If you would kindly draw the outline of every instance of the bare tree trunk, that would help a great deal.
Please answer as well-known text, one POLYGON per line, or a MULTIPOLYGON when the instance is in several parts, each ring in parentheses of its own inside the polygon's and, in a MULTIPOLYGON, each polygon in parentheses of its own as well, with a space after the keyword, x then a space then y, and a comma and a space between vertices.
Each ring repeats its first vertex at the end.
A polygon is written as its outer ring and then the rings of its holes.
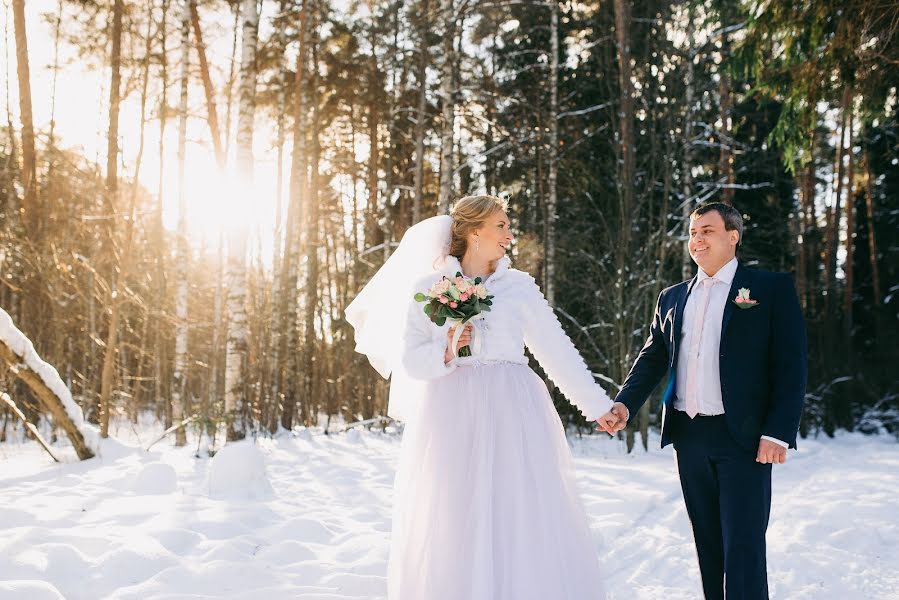
MULTIPOLYGON (((683 183, 683 200, 681 205, 682 231, 685 240, 689 239, 690 215, 693 209, 693 199, 694 192, 692 171, 693 163, 693 150, 694 138, 693 124, 695 117, 695 80, 694 53, 692 48, 687 48, 685 58, 686 64, 685 99, 686 113, 683 127, 684 135, 684 155, 682 179, 683 183)), ((687 242, 682 244, 681 277, 686 280, 692 277, 693 265, 687 242)), ((688 39, 693 39, 695 29, 694 16, 687 10, 686 35, 688 39)))
MULTIPOLYGON (((378 77, 378 69, 376 57, 373 48, 372 55, 369 59, 369 101, 367 125, 368 123, 369 151, 367 175, 368 205, 376 214, 379 207, 378 180, 378 174, 380 162, 380 149, 379 136, 380 114, 382 98, 375 88, 378 77)), ((387 232, 389 228, 385 226, 385 241, 388 236, 387 232)), ((390 198, 389 188, 384 197, 390 198)), ((317 64, 312 67, 317 70, 317 64)))
POLYGON ((415 142, 416 146, 415 157, 414 194, 412 216, 412 224, 418 223, 421 219, 422 210, 424 179, 424 150, 425 126, 427 102, 427 65, 430 57, 429 47, 427 43, 428 27, 430 19, 429 8, 429 0, 423 0, 420 16, 418 57, 417 72, 418 100, 415 130, 415 142))
MULTIPOLYGON (((19 152, 17 147, 16 136, 12 134, 16 129, 13 121, 10 97, 10 83, 9 70, 6 68, 4 81, 6 122, 7 129, 10 133, 9 138, 9 158, 5 163, 4 176, 7 181, 12 182, 16 179, 19 152)), ((7 192, 5 198, 0 199, 0 204, 9 215, 19 215, 21 208, 15 185, 6 185, 7 192)), ((4 51, 3 55, 5 59, 9 56, 9 20, 7 17, 4 21, 4 51)), ((17 318, 15 304, 10 306, 5 303, 1 305, 8 306, 13 317, 17 318)), ((8 289, 0 287, 0 293, 4 294, 8 293, 8 289)))
MULTIPOLYGON (((111 281, 110 310, 109 328, 107 334, 102 375, 100 404, 101 408, 101 435, 107 438, 109 420, 111 397, 115 384, 115 371, 119 340, 119 323, 123 309, 125 296, 117 290, 125 287, 130 268, 139 193, 139 179, 144 149, 145 132, 147 120, 146 105, 148 96, 150 49, 150 33, 146 32, 147 45, 142 74, 141 101, 141 116, 138 151, 135 162, 135 170, 125 222, 125 230, 121 253, 113 256, 113 265, 111 281)), ((150 24, 152 6, 148 6, 148 28, 150 24)), ((116 248, 116 242, 114 238, 109 247, 116 248)), ((114 213, 110 218, 114 220, 116 217, 114 213)))
MULTIPOLYGON (((290 84, 288 76, 289 70, 284 59, 287 44, 285 11, 287 7, 285 0, 280 0, 277 35, 279 55, 280 85, 278 92, 278 111, 276 119, 277 136, 276 197, 276 209, 272 272, 273 278, 271 312, 272 323, 269 353, 270 383, 269 395, 275 406, 268 413, 265 425, 272 434, 277 430, 281 390, 281 382, 283 373, 281 361, 283 311, 281 306, 285 276, 281 269, 282 253, 289 252, 291 226, 288 221, 287 228, 282 222, 283 172, 287 91, 290 84)), ((288 208, 288 220, 290 212, 288 208)))
POLYGON ((24 0, 13 0, 12 4, 14 20, 20 115, 22 126, 22 183, 24 190, 24 223, 26 230, 30 236, 38 235, 41 220, 37 194, 37 178, 35 138, 32 111, 29 58, 26 31, 24 0))
POLYGON ((836 292, 836 285, 835 278, 837 261, 836 256, 839 240, 844 172, 844 158, 846 151, 846 142, 848 115, 851 111, 852 94, 851 89, 847 86, 844 91, 841 110, 842 120, 839 141, 837 150, 836 179, 834 183, 834 199, 832 208, 828 215, 826 282, 825 312, 831 317, 832 311, 838 304, 834 297, 836 292))
POLYGON ((865 149, 865 196, 868 234, 869 254, 869 258, 872 274, 873 294, 874 305, 879 312, 882 302, 880 281, 877 260, 877 248, 875 232, 875 228, 874 201, 872 187, 872 177, 869 154, 865 149))
POLYGON ((108 437, 110 402, 114 380, 115 357, 118 343, 119 300, 117 290, 115 231, 118 187, 117 183, 118 135, 118 122, 120 98, 121 72, 121 46, 123 11, 123 0, 115 0, 113 6, 111 73, 107 168, 106 191, 106 256, 113 262, 110 271, 110 304, 111 312, 108 327, 101 380, 100 407, 100 425, 102 438, 108 437))
POLYGON ((299 269, 303 223, 303 204, 306 193, 306 176, 307 168, 306 145, 306 91, 304 83, 307 70, 307 47, 309 0, 303 0, 300 16, 299 37, 299 48, 295 69, 293 114, 294 120, 290 178, 285 256, 282 268, 285 289, 280 304, 282 327, 287 331, 284 339, 285 351, 285 377, 283 389, 284 400, 281 415, 281 426, 288 431, 292 429, 296 415, 300 392, 298 383, 299 371, 298 291, 299 269))
MULTIPOLYGON (((186 148, 188 109, 188 95, 190 60, 190 36, 192 16, 195 12, 194 0, 186 0, 182 10, 181 29, 181 70, 178 139, 178 195, 179 217, 178 222, 175 261, 175 347, 173 376, 172 411, 173 422, 179 423, 184 420, 184 410, 187 374, 188 330, 188 288, 189 254, 187 236, 187 202, 185 186, 186 174, 186 148)), ((182 426, 175 431, 175 446, 182 446, 186 444, 186 432, 182 426)))
POLYGON ((217 162, 220 168, 225 168, 226 158, 222 144, 215 101, 215 94, 211 79, 206 56, 206 47, 203 40, 196 0, 188 0, 190 15, 190 21, 193 27, 196 40, 196 45, 202 82, 206 99, 208 115, 207 119, 217 162))
POLYGON ((9 395, 4 392, 0 392, 0 407, 5 403, 7 410, 4 411, 4 423, 0 432, 0 442, 6 442, 6 428, 10 411, 22 421, 23 425, 33 438, 39 443, 55 462, 60 462, 53 452, 50 446, 47 442, 41 435, 35 424, 28 420, 25 415, 13 401, 9 395))
MULTIPOLYGON (((147 113, 148 94, 153 45, 152 29, 153 25, 153 0, 146 0, 146 28, 144 36, 145 45, 141 68, 140 115, 140 122, 139 145, 135 163, 135 170, 132 180, 130 196, 128 222, 126 230, 126 242, 123 258, 122 276, 127 274, 133 240, 134 224, 137 218, 138 197, 141 190, 140 183, 140 175, 145 147, 145 141, 146 127, 148 122, 147 113)), ((142 347, 138 357, 138 367, 132 390, 129 416, 133 416, 136 423, 137 408, 136 404, 139 398, 143 349, 142 347)), ((146 333, 148 319, 144 318, 142 326, 146 333)), ((144 345, 145 336, 141 335, 140 344, 144 345)), ((124 358, 123 363, 128 364, 124 358)))
POLYGON ((160 69, 161 89, 159 105, 159 145, 158 152, 159 168, 157 184, 158 194, 153 226, 153 238, 155 269, 154 284, 155 300, 152 310, 156 323, 154 330, 154 400, 157 407, 162 407, 164 425, 166 429, 172 426, 171 404, 163 392, 163 367, 166 347, 162 324, 166 303, 166 278, 163 222, 165 158, 165 136, 168 117, 168 74, 167 25, 168 0, 162 0, 160 22, 160 69))
MULTIPOLYGON (((809 146, 811 154, 808 158, 808 162, 804 170, 804 175, 801 180, 802 187, 800 196, 802 200, 802 243, 800 255, 802 262, 799 269, 798 290, 801 304, 808 314, 813 314, 815 304, 814 299, 817 295, 811 293, 817 278, 817 269, 811 266, 813 258, 817 255, 817 245, 815 241, 817 228, 815 213, 815 173, 814 150, 816 143, 816 129, 811 127, 809 146)), ((815 106, 815 98, 810 98, 811 105, 815 106)))
POLYGON ((848 156, 846 206, 846 258, 844 269, 845 276, 844 287, 844 323, 846 334, 846 343, 847 357, 851 367, 854 355, 852 349, 853 311, 854 278, 855 218, 855 203, 854 170, 855 163, 852 152, 853 140, 854 114, 850 114, 847 152, 848 156))
POLYGON ((886 340, 883 324, 884 312, 882 308, 882 293, 879 273, 877 247, 875 227, 875 219, 873 187, 873 176, 871 170, 870 159, 867 148, 864 152, 865 186, 865 198, 869 261, 872 277, 873 310, 875 318, 875 348, 882 349, 886 340))
POLYGON ((224 134, 225 138, 224 151, 226 157, 229 152, 231 140, 232 120, 233 94, 237 51, 238 33, 240 29, 240 23, 241 5, 238 1, 233 4, 234 16, 234 21, 232 35, 232 45, 229 64, 229 71, 226 94, 226 120, 224 134))
POLYGON ((550 15, 550 43, 549 74, 550 102, 548 120, 548 137, 547 160, 548 164, 547 187, 547 196, 545 208, 545 225, 544 293, 550 306, 555 306, 556 235, 555 226, 557 215, 558 146, 558 109, 559 33, 558 2, 553 0, 549 3, 550 15))
POLYGON ((455 9, 453 0, 441 0, 441 18, 443 22, 443 60, 441 73, 440 92, 442 111, 439 192, 437 214, 448 214, 453 191, 454 163, 453 159, 454 143, 454 125, 455 103, 454 74, 455 52, 456 20, 455 9))
MULTIPOLYGON (((50 120, 47 145, 48 153, 45 181, 54 181, 55 172, 56 124, 56 112, 57 90, 58 75, 61 69, 60 65, 59 52, 61 44, 62 24, 64 5, 63 0, 58 0, 57 5, 57 13, 53 26, 54 32, 52 72, 50 120)), ((53 210, 48 204, 47 209, 53 210)))
MULTIPOLYGON (((629 268, 632 219, 632 212, 634 204, 635 171, 634 162, 634 113, 633 90, 630 61, 630 3, 625 0, 614 0, 616 39, 618 50, 619 84, 619 149, 619 238, 616 250, 616 261, 618 277, 622 280, 615 286, 616 304, 622 307, 626 306, 626 282, 629 268)), ((618 350, 617 364, 619 375, 618 380, 623 380, 623 374, 627 372, 630 347, 630 330, 626 319, 622 318, 616 321, 616 346, 618 350)), ((628 451, 632 451, 635 443, 633 427, 629 427, 626 436, 628 451)), ((638 416, 638 420, 648 419, 648 411, 641 411, 638 416)))
POLYGON ((631 78, 629 34, 630 22, 630 3, 625 0, 615 0, 615 26, 618 51, 620 98, 619 117, 620 139, 620 170, 621 176, 619 210, 623 249, 623 255, 627 253, 630 235, 629 221, 633 205, 634 185, 634 146, 633 123, 634 112, 633 99, 633 86, 631 78))
POLYGON ((796 279, 797 287, 797 291, 802 307, 806 308, 807 280, 808 243, 807 236, 807 204, 808 200, 806 179, 809 175, 808 170, 797 167, 797 172, 799 175, 800 194, 799 225, 799 238, 797 252, 797 275, 796 279))
POLYGON ((728 205, 732 205, 734 193, 733 185, 735 181, 733 165, 732 134, 732 119, 731 115, 733 102, 729 75, 723 66, 730 57, 730 40, 728 31, 729 23, 727 2, 722 2, 720 6, 721 38, 721 63, 718 68, 721 129, 719 136, 719 175, 724 181, 724 187, 721 197, 721 201, 728 205))
POLYGON ((218 241, 216 278, 213 306, 213 321, 211 355, 211 373, 206 405, 203 411, 203 418, 207 432, 211 435, 215 433, 216 428, 210 418, 210 414, 219 397, 221 372, 220 368, 222 344, 221 340, 222 336, 224 311, 224 293, 225 243, 224 234, 220 234, 218 241))
POLYGON ((319 235, 320 165, 320 115, 318 46, 320 42, 318 31, 321 25, 316 18, 316 36, 313 41, 311 50, 312 56, 312 80, 310 86, 310 100, 312 107, 312 143, 310 161, 310 185, 306 215, 306 266, 304 335, 303 366, 303 408, 304 420, 309 424, 314 418, 314 382, 313 371, 316 359, 316 341, 314 321, 318 300, 319 261, 318 256, 320 241, 319 235))
MULTIPOLYGON (((247 372, 247 319, 246 306, 247 284, 246 257, 247 232, 244 227, 232 234, 229 243, 228 270, 228 311, 230 316, 227 340, 225 379, 225 408, 229 419, 228 440, 242 439, 246 434, 246 391, 244 379, 247 372)), ((258 14, 255 0, 242 0, 242 45, 240 75, 240 94, 237 139, 237 172, 239 177, 246 182, 252 181, 253 161, 252 146, 254 129, 258 14)))

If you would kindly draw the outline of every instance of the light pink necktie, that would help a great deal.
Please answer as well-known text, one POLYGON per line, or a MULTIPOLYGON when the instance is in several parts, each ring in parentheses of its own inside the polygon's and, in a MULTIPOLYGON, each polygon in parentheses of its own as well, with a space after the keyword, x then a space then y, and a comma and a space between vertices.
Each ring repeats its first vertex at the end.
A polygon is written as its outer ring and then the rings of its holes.
POLYGON ((688 416, 692 419, 699 413, 699 396, 698 392, 699 384, 699 358, 701 350, 701 341, 704 328, 705 315, 709 304, 711 289, 718 280, 714 278, 706 278, 700 282, 703 292, 699 305, 693 315, 691 342, 688 357, 685 404, 688 416))

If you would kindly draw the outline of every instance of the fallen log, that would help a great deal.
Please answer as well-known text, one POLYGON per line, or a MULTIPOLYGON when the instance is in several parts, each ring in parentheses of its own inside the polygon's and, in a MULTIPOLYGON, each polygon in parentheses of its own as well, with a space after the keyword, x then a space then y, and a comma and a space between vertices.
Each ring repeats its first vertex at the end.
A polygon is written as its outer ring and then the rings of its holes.
POLYGON ((10 316, 0 308, 0 357, 7 365, 12 373, 26 384, 45 410, 51 414, 55 422, 64 430, 79 458, 83 460, 94 456, 97 442, 96 437, 84 421, 81 409, 74 401, 69 390, 53 367, 40 358, 29 339, 15 327, 10 316))

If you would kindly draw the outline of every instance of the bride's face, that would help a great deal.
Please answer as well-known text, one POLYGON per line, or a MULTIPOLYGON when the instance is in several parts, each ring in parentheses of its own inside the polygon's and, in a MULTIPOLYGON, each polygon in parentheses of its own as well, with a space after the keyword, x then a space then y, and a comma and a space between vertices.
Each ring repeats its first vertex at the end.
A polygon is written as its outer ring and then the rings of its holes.
POLYGON ((504 211, 498 210, 488 218, 483 225, 472 235, 468 245, 470 251, 474 251, 477 255, 493 262, 504 256, 509 246, 514 239, 510 229, 510 221, 508 216, 504 211))

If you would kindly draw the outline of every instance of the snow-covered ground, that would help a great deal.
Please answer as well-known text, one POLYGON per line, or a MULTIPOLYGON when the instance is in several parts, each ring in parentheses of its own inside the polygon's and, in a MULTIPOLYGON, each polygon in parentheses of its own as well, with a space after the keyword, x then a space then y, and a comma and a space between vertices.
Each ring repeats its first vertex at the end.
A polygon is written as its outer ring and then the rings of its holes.
MULTIPOLYGON (((300 599, 384 599, 393 472, 400 441, 399 436, 356 431, 327 437, 310 431, 227 447, 213 459, 195 459, 193 446, 176 450, 167 439, 148 452, 109 440, 102 445, 100 457, 82 463, 52 464, 34 442, 0 444, 0 598, 135 599, 185 598, 300 599)), ((835 439, 805 440, 775 472, 773 519, 768 533, 770 594, 775 600, 899 599, 899 445, 894 438, 841 434, 835 439)), ((592 524, 592 534, 607 575, 611 599, 691 599, 701 598, 697 565, 670 449, 627 455, 621 442, 598 436, 571 440, 582 493, 592 524)))

